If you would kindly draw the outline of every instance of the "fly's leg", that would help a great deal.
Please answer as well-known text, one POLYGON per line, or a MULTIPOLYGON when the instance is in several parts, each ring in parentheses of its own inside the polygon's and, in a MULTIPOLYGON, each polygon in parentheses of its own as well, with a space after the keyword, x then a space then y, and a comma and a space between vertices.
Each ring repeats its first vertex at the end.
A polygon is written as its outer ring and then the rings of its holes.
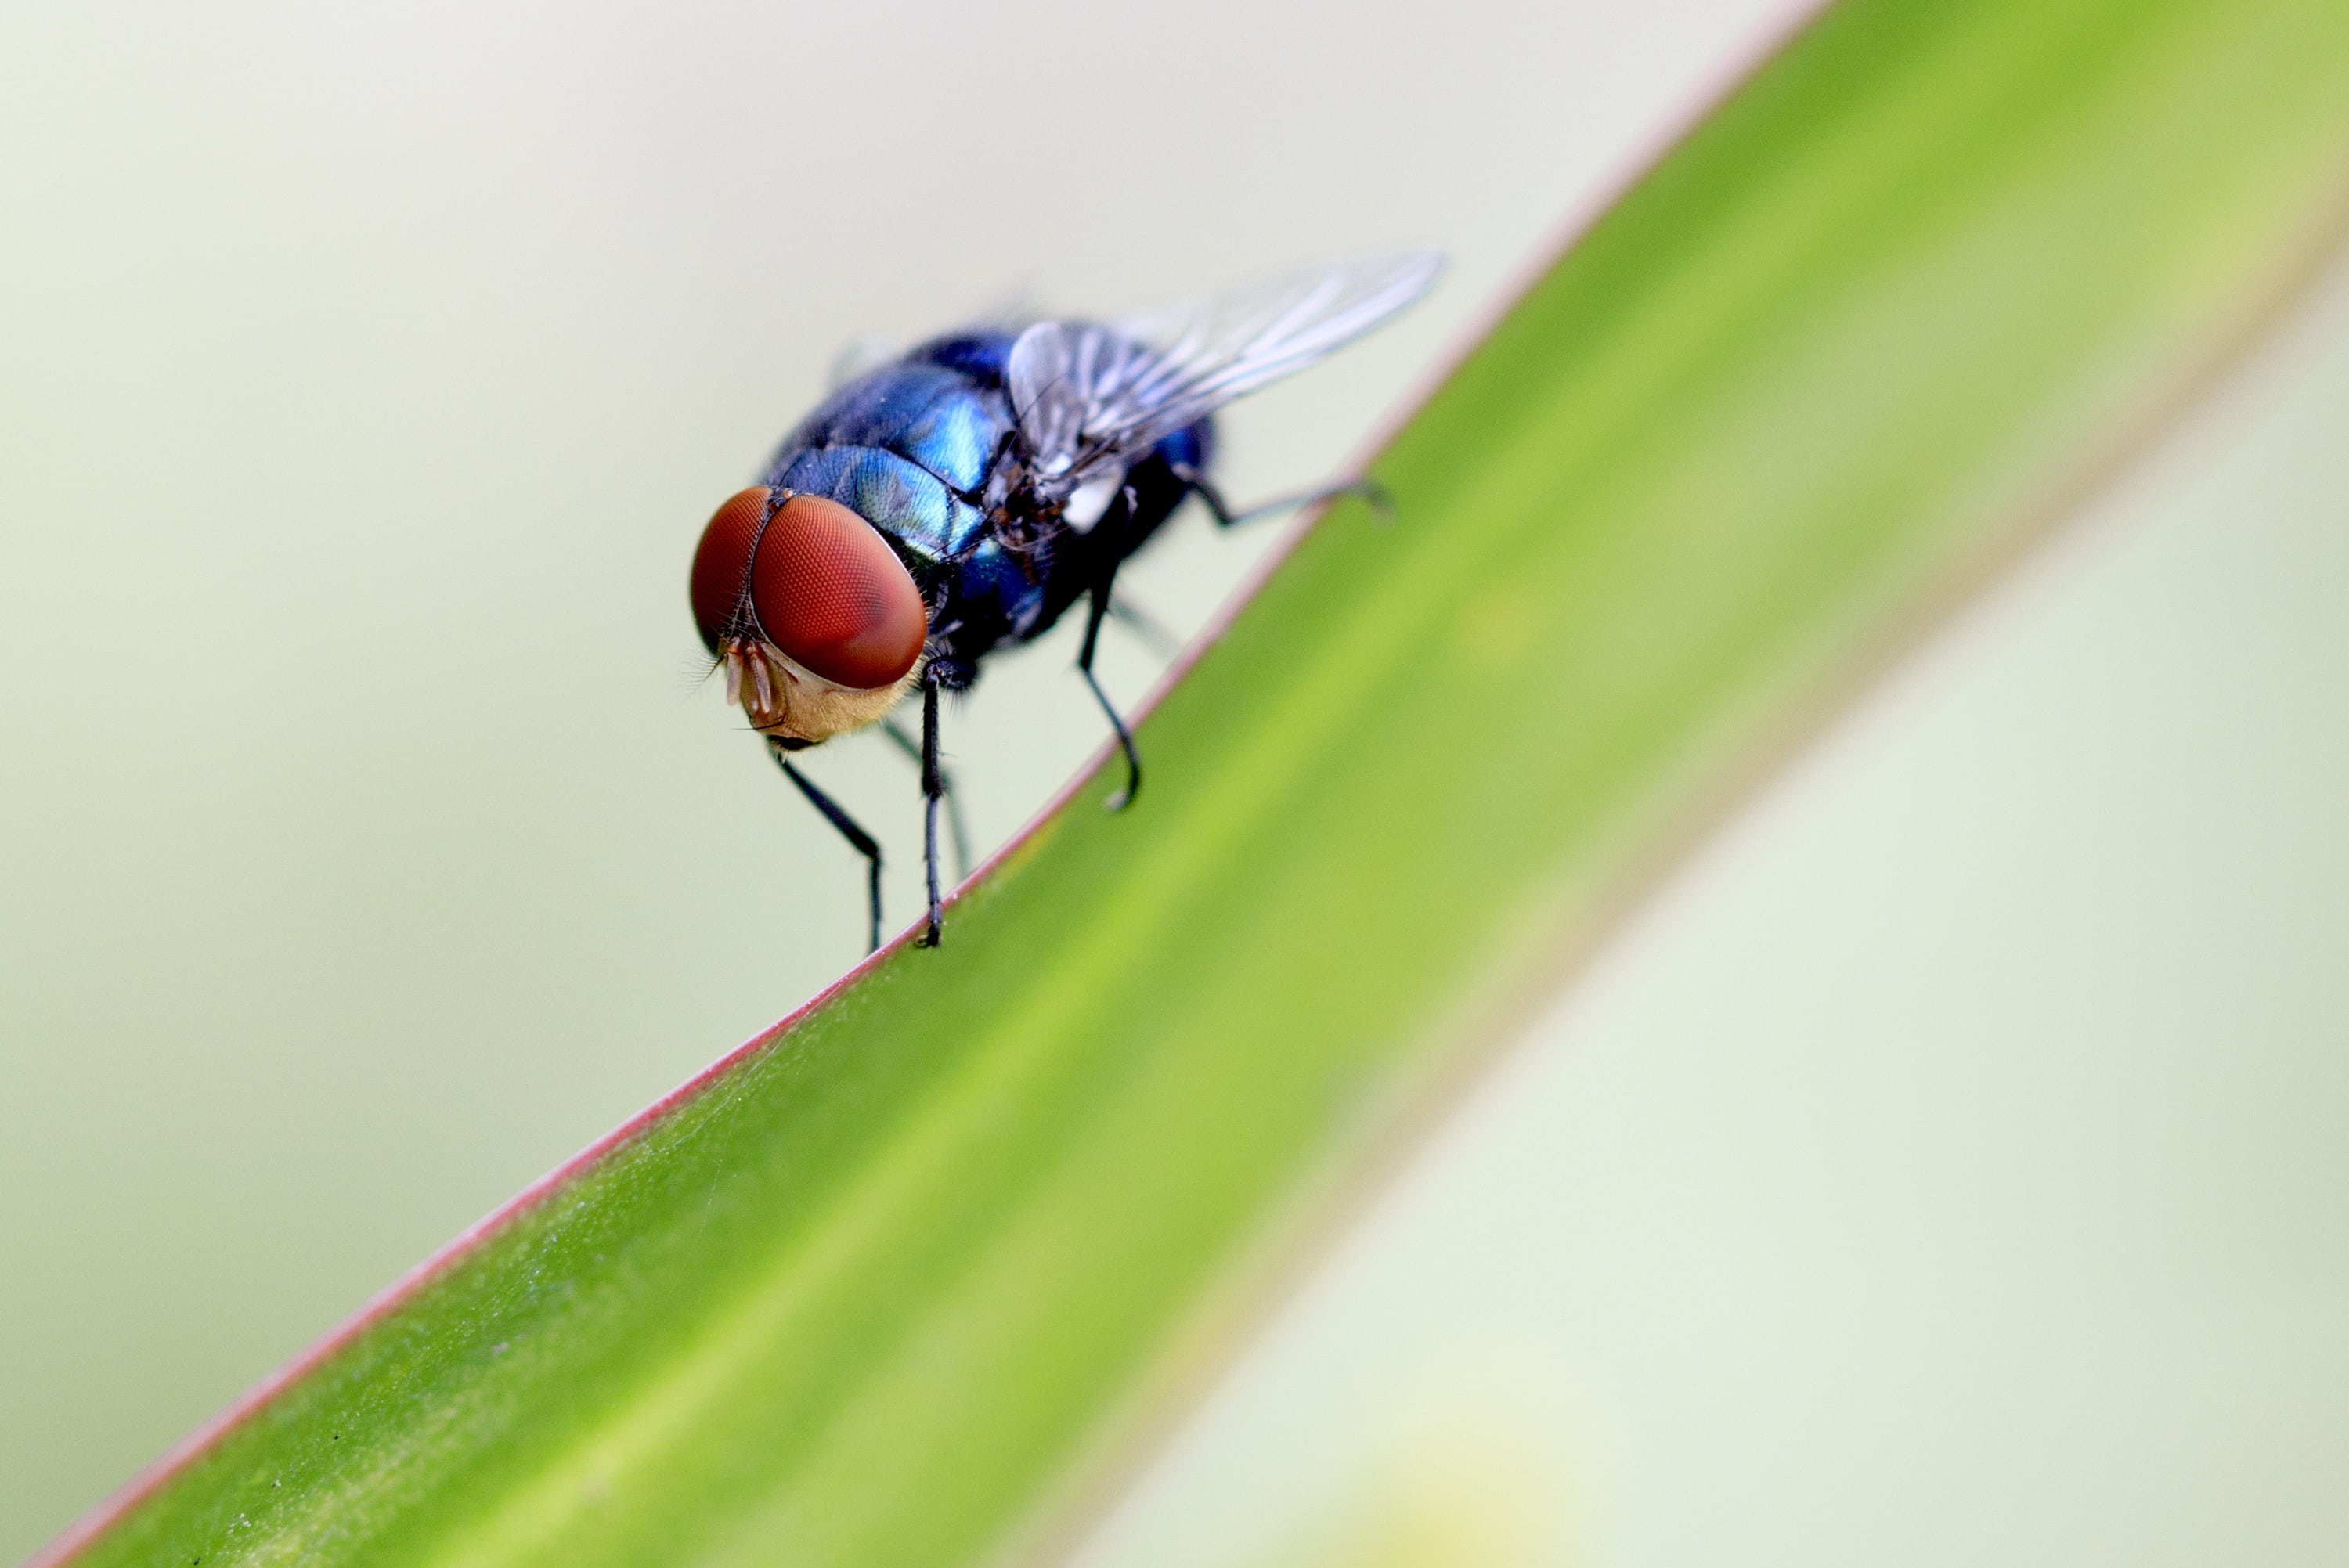
POLYGON ((1128 727, 1095 676, 1092 667, 1100 630, 1113 601, 1113 580, 1120 559, 1113 552, 1106 553, 1108 563, 1091 589, 1088 620, 1077 667, 1112 728, 1127 766, 1127 785, 1104 801, 1104 810, 1115 811, 1128 807, 1138 794, 1142 778, 1140 758, 1128 727))
POLYGON ((1241 526, 1278 511, 1296 509, 1350 496, 1361 498, 1383 520, 1391 520, 1394 512, 1392 497, 1382 485, 1366 477, 1279 497, 1237 512, 1230 508, 1218 490, 1198 471, 1177 464, 1173 472, 1202 500, 1219 527, 1227 528, 1241 526))
MULTIPOLYGON (((937 768, 937 777, 946 813, 949 839, 953 849, 957 882, 969 875, 970 860, 967 825, 952 772, 941 762, 937 768)), ((922 743, 894 718, 885 720, 882 727, 888 739, 910 760, 920 766, 923 759, 922 743)))
POLYGON ((1125 626, 1151 652, 1163 660, 1171 660, 1181 652, 1182 638, 1153 614, 1144 610, 1124 594, 1112 595, 1107 615, 1125 626))
POLYGON ((879 843, 793 765, 780 739, 770 738, 771 752, 780 768, 823 818, 860 853, 867 859, 870 918, 870 950, 877 950, 881 942, 882 922, 881 882, 882 858, 879 843))
POLYGON ((926 671, 923 677, 923 728, 921 739, 921 779, 925 803, 925 857, 929 914, 927 927, 918 944, 934 948, 941 944, 942 923, 937 836, 939 807, 947 789, 938 761, 939 685, 935 668, 926 671))

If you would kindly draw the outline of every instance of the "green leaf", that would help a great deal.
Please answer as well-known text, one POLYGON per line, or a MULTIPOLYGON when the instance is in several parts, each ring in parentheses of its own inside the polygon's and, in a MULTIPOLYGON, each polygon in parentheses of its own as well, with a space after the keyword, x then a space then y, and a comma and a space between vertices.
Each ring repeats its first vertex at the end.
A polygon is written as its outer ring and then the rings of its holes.
POLYGON ((1399 503, 1392 528, 1343 507, 1306 537, 1146 723, 1151 786, 1133 811, 1107 816, 1091 779, 956 906, 942 952, 896 950, 497 1217, 53 1551, 88 1563, 946 1564, 1050 1535, 1237 1327, 1268 1283, 1701 823, 1868 668, 2077 497, 2266 319, 2335 237, 2349 175, 2349 10, 2334 0, 1855 0, 1822 15, 1577 243, 1432 398, 1375 467, 1399 503))

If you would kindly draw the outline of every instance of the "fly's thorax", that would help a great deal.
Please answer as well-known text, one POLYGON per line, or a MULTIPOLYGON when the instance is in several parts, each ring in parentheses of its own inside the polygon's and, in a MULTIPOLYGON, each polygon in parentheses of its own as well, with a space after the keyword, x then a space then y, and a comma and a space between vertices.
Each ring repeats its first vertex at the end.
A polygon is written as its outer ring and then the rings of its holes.
POLYGON ((772 645, 752 638, 737 638, 727 643, 722 656, 729 703, 741 707, 755 730, 766 735, 813 744, 873 725, 886 716, 917 682, 919 664, 890 684, 871 689, 846 686, 812 673, 772 645))

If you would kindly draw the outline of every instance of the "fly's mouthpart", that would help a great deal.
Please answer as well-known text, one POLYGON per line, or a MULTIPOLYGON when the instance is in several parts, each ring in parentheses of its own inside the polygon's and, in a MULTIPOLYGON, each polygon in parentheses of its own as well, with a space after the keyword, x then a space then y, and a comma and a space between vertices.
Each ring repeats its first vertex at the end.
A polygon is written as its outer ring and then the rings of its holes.
POLYGON ((914 686, 929 659, 927 650, 901 677, 886 686, 871 688, 847 687, 810 671, 779 649, 754 634, 730 637, 721 648, 728 704, 740 707, 752 728, 771 738, 809 745, 878 722, 914 686))
POLYGON ((754 727, 763 729, 781 722, 785 716, 785 706, 773 665, 757 639, 743 637, 730 639, 724 648, 723 661, 726 673, 726 699, 730 706, 740 707, 754 727))

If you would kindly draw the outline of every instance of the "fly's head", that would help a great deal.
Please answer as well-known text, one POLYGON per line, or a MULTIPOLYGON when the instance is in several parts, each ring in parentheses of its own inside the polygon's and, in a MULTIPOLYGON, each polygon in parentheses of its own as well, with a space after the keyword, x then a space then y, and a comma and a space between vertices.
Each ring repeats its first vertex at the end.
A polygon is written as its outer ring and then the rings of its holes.
POLYGON ((688 583, 692 606, 703 643, 724 668, 729 702, 741 707, 755 729, 785 741, 810 744, 876 722, 892 708, 914 681, 927 633, 927 610, 911 574, 876 530, 850 508, 824 498, 754 487, 733 495, 712 516, 697 550, 688 583))

